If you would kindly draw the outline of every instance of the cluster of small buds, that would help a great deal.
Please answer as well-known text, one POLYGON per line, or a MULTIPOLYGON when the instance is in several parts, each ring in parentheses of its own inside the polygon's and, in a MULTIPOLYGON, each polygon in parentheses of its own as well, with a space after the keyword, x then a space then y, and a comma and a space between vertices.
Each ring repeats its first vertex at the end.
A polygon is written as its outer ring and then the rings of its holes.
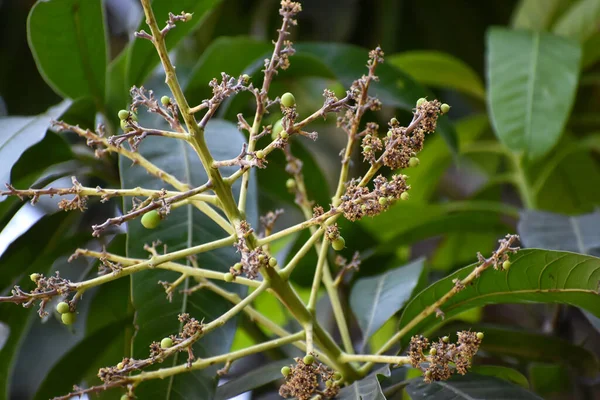
POLYGON ((477 352, 484 336, 482 332, 461 331, 457 333, 458 337, 457 343, 450 343, 449 337, 445 336, 430 345, 429 340, 422 336, 414 336, 411 340, 408 353, 413 367, 421 369, 424 374, 424 381, 427 383, 449 379, 454 372, 456 372, 462 375, 466 374, 471 365, 472 359, 477 352), (424 354, 428 351, 428 355, 424 354))
POLYGON ((408 200, 408 191, 411 187, 406 184, 407 175, 396 174, 389 182, 384 176, 380 175, 374 179, 374 188, 372 191, 363 186, 358 186, 358 180, 352 180, 348 183, 345 194, 341 197, 342 201, 341 207, 346 218, 351 221, 359 220, 367 215, 372 217, 377 215, 386 210, 394 202, 399 199, 404 200, 408 200))
POLYGON ((519 237, 518 235, 508 235, 504 238, 499 240, 499 250, 492 254, 492 264, 494 269, 497 270, 507 271, 510 267, 511 263, 509 259, 511 253, 515 253, 521 248, 517 246, 513 246, 514 242, 518 241, 519 237))
POLYGON ((259 247, 252 249, 247 245, 247 237, 254 231, 246 221, 241 221, 238 233, 238 240, 234 245, 241 256, 240 262, 230 267, 229 272, 225 274, 225 281, 231 282, 238 276, 245 274, 248 279, 256 279, 259 273, 260 267, 275 267, 277 264, 277 260, 273 257, 269 257, 263 248, 259 247))
POLYGON ((373 164, 376 160, 376 153, 381 151, 383 148, 383 143, 381 139, 377 137, 377 132, 379 128, 378 124, 371 122, 367 124, 361 144, 362 148, 362 152, 364 159, 373 164))
POLYGON ((285 383, 279 388, 279 394, 284 398, 294 397, 300 400, 306 400, 311 399, 314 395, 319 395, 323 398, 332 399, 338 395, 340 388, 338 381, 342 378, 340 374, 331 370, 324 365, 315 360, 313 354, 309 354, 302 358, 295 358, 296 364, 288 367, 288 366, 283 367, 281 371, 285 379, 285 383))
POLYGON ((336 240, 340 237, 340 233, 337 224, 332 224, 332 225, 326 227, 326 236, 328 240, 332 242, 336 240))

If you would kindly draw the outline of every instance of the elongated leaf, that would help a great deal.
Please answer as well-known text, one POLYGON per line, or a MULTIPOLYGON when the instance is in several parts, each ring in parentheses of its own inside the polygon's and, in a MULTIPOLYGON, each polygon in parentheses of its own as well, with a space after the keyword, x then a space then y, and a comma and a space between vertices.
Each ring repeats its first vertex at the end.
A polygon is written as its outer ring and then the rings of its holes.
MULTIPOLYGON (((174 48, 178 42, 182 39, 189 33, 200 26, 205 19, 207 15, 222 0, 153 0, 152 7, 160 28, 162 29, 167 21, 169 12, 179 15, 182 11, 194 14, 192 20, 188 22, 178 22, 176 27, 168 32, 166 36, 166 45, 168 50, 174 48)), ((127 87, 144 84, 150 74, 159 61, 158 56, 154 47, 150 41, 143 39, 136 39, 131 46, 127 55, 126 78, 127 87)), ((149 32, 149 29, 145 23, 145 19, 143 19, 138 29, 149 32)))
POLYGON ((380 275, 360 279, 354 284, 350 296, 350 305, 363 334, 363 348, 371 336, 390 318, 399 311, 410 297, 422 273, 424 266, 424 259, 421 258, 403 266, 388 271, 380 275))
POLYGON ((410 75, 418 82, 424 85, 434 87, 448 88, 470 94, 481 100, 485 100, 485 90, 482 81, 472 68, 459 59, 451 55, 442 52, 421 50, 405 52, 388 57, 387 62, 399 68, 410 75))
POLYGON ((518 385, 526 389, 530 388, 529 387, 529 383, 526 377, 521 373, 515 369, 501 366, 489 365, 483 365, 479 366, 475 366, 470 370, 474 373, 481 375, 496 377, 518 385))
POLYGON ((107 56, 107 50, 103 8, 101 0, 55 0, 53 1, 38 1, 31 10, 28 20, 28 41, 40 72, 48 84, 61 96, 73 99, 84 97, 93 97, 98 108, 104 105, 107 56))
POLYGON ((555 250, 562 250, 588 254, 594 249, 600 250, 600 232, 598 228, 600 225, 600 211, 595 211, 594 213, 577 216, 569 216, 540 211, 526 210, 521 213, 518 229, 522 243, 527 247, 544 248, 555 250))
POLYGON ((227 400, 233 398, 238 395, 251 390, 262 386, 266 384, 282 378, 281 371, 282 367, 293 363, 293 359, 286 359, 282 360, 278 360, 259 367, 237 378, 233 379, 218 387, 214 400, 227 400))
POLYGON ((390 371, 389 366, 385 366, 369 375, 361 380, 355 382, 351 385, 343 389, 339 392, 338 398, 341 400, 384 400, 386 399, 384 395, 379 381, 379 377, 390 377, 390 371))
POLYGON ((569 0, 547 0, 543 2, 536 0, 521 0, 516 8, 512 18, 512 27, 519 29, 525 29, 535 31, 544 31, 548 29, 556 18, 560 11, 569 5, 569 0))
MULTIPOLYGON (((581 307, 600 317, 600 296, 597 291, 600 278, 600 258, 565 252, 531 249, 523 249, 511 257, 512 265, 508 272, 502 272, 487 268, 475 282, 446 301, 440 308, 447 318, 471 308, 487 304, 536 302, 569 304, 581 307)), ((400 327, 404 326, 430 305, 440 298, 452 288, 454 279, 463 279, 473 270, 474 265, 461 269, 428 287, 411 300, 400 318, 400 327)), ((432 328, 442 321, 431 315, 418 324, 406 335, 401 339, 403 344, 407 343, 412 335, 432 328)))
POLYGON ((406 390, 412 400, 471 400, 475 399, 498 400, 508 399, 515 400, 542 400, 541 398, 519 386, 513 384, 498 378, 470 373, 464 376, 453 376, 450 380, 446 381, 433 382, 429 384, 423 382, 422 378, 413 381, 407 386, 406 390))
MULTIPOLYGON (((68 107, 70 102, 66 101, 49 109, 46 113, 33 117, 8 117, 0 118, 0 130, 2 133, 0 136, 0 185, 10 182, 10 175, 12 167, 24 152, 30 147, 43 139, 52 119, 58 118, 68 107)), ((0 201, 4 200, 6 196, 0 196, 0 201)))
POLYGON ((579 0, 572 5, 561 17, 556 23, 553 30, 554 33, 574 39, 582 43, 593 35, 598 29, 600 22, 600 2, 597 0, 579 0))
POLYGON ((559 140, 574 100, 577 87, 581 49, 575 42, 549 34, 520 31, 511 31, 499 28, 492 28, 487 34, 487 66, 488 104, 495 133, 502 143, 514 152, 525 152, 530 159, 538 159, 550 151, 559 140))
MULTIPOLYGON (((132 276, 132 300, 136 313, 135 323, 137 327, 133 342, 133 354, 135 358, 147 357, 149 343, 178 332, 181 327, 176 315, 186 312, 199 320, 212 321, 230 308, 231 304, 217 296, 205 291, 198 291, 188 295, 175 292, 171 304, 166 298, 165 293, 158 281, 173 281, 178 278, 178 274, 165 271, 151 270, 132 276)), ((168 246, 169 252, 227 237, 227 233, 203 214, 188 205, 172 210, 166 219, 161 222, 160 229, 148 231, 143 228, 138 221, 132 221, 128 227, 128 256, 145 258, 147 254, 143 249, 143 245, 159 239, 168 246)), ((176 175, 181 181, 197 186, 206 183, 207 177, 197 155, 186 142, 156 137, 156 140, 144 140, 139 151, 151 161, 169 173, 176 175)), ((145 383, 135 392, 142 397, 180 399, 189 398, 211 398, 216 387, 215 368, 191 372, 168 379, 145 383)), ((221 160, 234 158, 241 150, 244 139, 233 123, 215 120, 209 123, 205 134, 208 145, 215 159, 221 160)), ((194 347, 195 356, 200 357, 222 354, 229 350, 235 330, 235 321, 231 322, 202 338, 194 347)), ((201 267, 216 270, 225 271, 240 259, 233 246, 198 255, 198 262, 201 267)), ((142 168, 130 167, 129 160, 121 160, 122 187, 139 186, 157 189, 169 186, 152 178, 142 168)), ((252 179, 249 189, 247 218, 255 227, 257 218, 255 184, 252 179)), ((185 363, 185 359, 178 357, 164 362, 162 366, 185 363)), ((187 278, 179 287, 184 289, 195 284, 187 278)), ((237 169, 233 167, 220 170, 226 176, 237 169)), ((234 194, 239 192, 239 183, 234 188, 234 194)), ((230 288, 241 292, 239 285, 230 288)))

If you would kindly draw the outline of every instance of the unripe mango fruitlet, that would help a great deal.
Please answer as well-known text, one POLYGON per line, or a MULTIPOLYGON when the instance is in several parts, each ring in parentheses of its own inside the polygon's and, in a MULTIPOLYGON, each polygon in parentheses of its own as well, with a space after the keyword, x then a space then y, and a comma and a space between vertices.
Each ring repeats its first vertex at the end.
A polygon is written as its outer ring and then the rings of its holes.
POLYGON ((281 138, 285 140, 286 139, 290 136, 289 135, 287 131, 283 130, 284 131, 281 131, 279 135, 281 138))
POLYGON ((420 160, 416 157, 411 157, 409 160, 409 167, 415 167, 419 165, 420 164, 420 160))
POLYGON ((120 122, 120 126, 121 128, 124 132, 128 132, 131 128, 128 125, 127 121, 124 119, 123 118, 120 122))
POLYGON ((296 188, 296 181, 293 179, 291 178, 286 181, 286 187, 290 190, 292 190, 296 188))
POLYGON ((290 367, 286 366, 284 366, 281 370, 281 374, 285 377, 287 377, 291 372, 291 371, 290 367))
POLYGON ((141 219, 141 224, 147 229, 154 229, 160 224, 161 218, 159 214, 156 210, 153 210, 143 215, 141 219))
POLYGON ((265 155, 263 151, 262 150, 258 150, 255 154, 258 159, 264 159, 265 155))
POLYGON ((247 74, 243 74, 242 76, 242 80, 247 84, 250 81, 251 77, 247 74))
POLYGON ((160 347, 163 349, 167 349, 173 346, 173 341, 171 338, 167 337, 165 338, 163 338, 160 343, 160 347))
POLYGON ((184 17, 185 16, 186 23, 187 22, 191 21, 191 20, 193 16, 191 13, 185 13, 184 17))
POLYGON ((270 267, 275 267, 278 263, 276 258, 272 257, 270 259, 269 257, 269 261, 268 263, 270 267))
POLYGON ((448 336, 444 336, 443 338, 442 336, 442 341, 445 343, 449 343, 450 338, 448 336))
POLYGON ((476 339, 482 340, 484 337, 484 333, 482 332, 477 332, 476 337, 478 338, 476 339))
POLYGON ((437 350, 436 348, 432 348, 430 351, 430 355, 433 356, 435 356, 437 354, 437 350))
POLYGON ((224 280, 227 282, 233 282, 234 278, 233 274, 229 273, 225 273, 224 276, 224 280))
POLYGON ((235 263, 233 267, 235 271, 239 271, 238 272, 242 270, 243 266, 241 263, 235 263))
POLYGON ((448 104, 444 103, 443 103, 440 108, 440 110, 442 114, 446 114, 450 109, 451 108, 448 104))
POLYGON ((68 303, 63 301, 64 302, 59 302, 56 307, 57 312, 61 313, 59 314, 64 314, 70 312, 70 308, 68 303))
POLYGON ((403 200, 405 201, 407 200, 411 197, 410 196, 408 192, 403 192, 400 197, 402 201, 403 200))
POLYGON ((511 262, 507 260, 508 261, 504 261, 502 265, 503 270, 508 270, 510 267, 511 266, 511 262))
POLYGON ((312 355, 308 354, 303 358, 303 360, 304 364, 309 365, 313 364, 314 360, 314 357, 312 355))
POLYGON ((394 117, 390 120, 390 124, 395 125, 399 124, 398 123, 398 120, 394 117))
POLYGON ((336 380, 340 380, 342 378, 342 374, 341 373, 336 371, 333 375, 333 378, 336 380))
POLYGON ((281 103, 283 106, 288 108, 293 107, 297 104, 296 103, 294 95, 288 92, 286 93, 284 93, 281 97, 281 103))
POLYGON ((332 246, 334 250, 339 251, 340 251, 345 248, 345 239, 341 236, 340 236, 332 242, 332 246))
POLYGON ((120 400, 129 400, 129 396, 125 394, 121 396, 120 400))
POLYGON ((75 322, 76 318, 76 314, 75 313, 67 312, 68 313, 61 314, 61 320, 63 324, 67 325, 71 325, 75 322))
POLYGON ((124 368, 124 366, 123 362, 119 362, 116 367, 117 367, 118 370, 120 370, 124 368))
POLYGON ((422 105, 427 101, 426 98, 419 98, 417 101, 416 106, 418 107, 422 105))
POLYGON ((388 202, 387 198, 383 197, 380 197, 378 201, 380 205, 385 206, 387 203, 388 202))
POLYGON ((118 116, 120 120, 124 120, 128 118, 130 113, 129 112, 129 111, 123 109, 118 112, 118 116))
POLYGON ((37 282, 38 279, 40 279, 41 275, 37 273, 32 273, 30 276, 30 280, 34 282, 37 282))
POLYGON ((170 103, 171 102, 169 97, 167 96, 162 96, 161 98, 161 102, 163 105, 164 106, 168 106, 170 103))
POLYGON ((274 123, 272 129, 272 140, 274 140, 278 138, 280 133, 284 130, 283 129, 282 120, 280 119, 274 123))

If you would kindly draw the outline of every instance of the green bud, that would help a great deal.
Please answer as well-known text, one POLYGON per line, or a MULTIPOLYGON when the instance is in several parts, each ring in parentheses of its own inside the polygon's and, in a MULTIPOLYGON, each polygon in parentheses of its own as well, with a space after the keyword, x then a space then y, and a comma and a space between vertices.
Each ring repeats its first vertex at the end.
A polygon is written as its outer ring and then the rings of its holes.
POLYGON ((400 197, 400 199, 405 201, 408 200, 409 200, 410 196, 408 192, 403 192, 400 197))
POLYGON ((367 207, 366 204, 362 204, 361 206, 361 210, 363 213, 367 211, 367 207))
POLYGON ((167 96, 162 96, 161 98, 161 102, 163 106, 168 106, 171 102, 169 97, 167 96))
POLYGON ((387 201, 388 199, 388 202, 392 203, 394 201, 394 197, 392 196, 388 196, 387 201))
POLYGON ((279 136, 283 129, 282 119, 279 119, 273 124, 271 137, 272 137, 273 140, 276 140, 279 136))
POLYGON ((345 239, 341 236, 340 236, 332 242, 332 246, 334 250, 339 251, 343 250, 345 247, 345 239))
POLYGON ((64 302, 59 302, 56 307, 57 312, 61 313, 59 314, 64 314, 70 312, 70 307, 68 303, 63 301, 64 302))
POLYGON ((185 13, 185 21, 188 22, 192 20, 193 15, 190 13, 185 13))
POLYGON ((477 332, 476 335, 477 339, 482 340, 484 337, 484 333, 482 332, 477 332))
POLYGON ((314 360, 314 358, 311 354, 307 354, 303 359, 304 364, 309 365, 313 364, 314 360))
POLYGON ((364 139, 367 140, 371 139, 373 137, 369 134, 368 134, 364 136, 364 139))
POLYGON ((296 188, 296 181, 294 179, 290 178, 286 181, 286 186, 288 190, 292 190, 296 188))
POLYGON ((444 114, 448 113, 451 107, 448 104, 444 103, 443 103, 440 108, 442 114, 444 114))
POLYGON ((130 113, 129 111, 123 109, 118 112, 118 116, 120 120, 124 120, 128 118, 130 113))
POLYGON ((265 155, 263 151, 261 150, 257 150, 255 154, 258 159, 264 159, 265 155))
POLYGON ((444 336, 443 338, 442 336, 442 341, 445 343, 449 343, 450 338, 448 336, 444 336))
POLYGON ((419 107, 422 105, 427 101, 426 98, 419 98, 417 101, 416 106, 419 107))
POLYGON ((66 312, 68 313, 61 314, 61 320, 63 324, 67 325, 71 325, 75 322, 76 318, 76 314, 71 312, 66 312))
POLYGON ((173 346, 173 341, 170 337, 166 337, 161 340, 160 345, 161 349, 167 349, 173 346))
POLYGON ((396 125, 398 124, 398 120, 394 117, 390 120, 390 124, 392 125, 396 125))
POLYGON ((380 197, 378 201, 381 206, 386 206, 388 201, 386 197, 380 197))
POLYGON ((418 166, 420 164, 420 160, 416 157, 411 157, 409 160, 409 167, 413 168, 414 167, 418 166))
POLYGON ((120 400, 129 400, 129 396, 126 394, 125 394, 121 396, 120 400))
POLYGON ((510 268, 511 264, 512 263, 508 260, 506 261, 504 261, 502 265, 502 269, 506 271, 507 270, 510 268))
POLYGON ((288 375, 292 372, 291 371, 290 367, 286 366, 284 366, 281 370, 281 374, 285 377, 290 376, 288 375))
POLYGON ((332 386, 334 382, 332 380, 328 380, 325 382, 325 386, 328 388, 332 387, 332 386))
POLYGON ((37 282, 41 277, 42 276, 38 273, 34 273, 30 274, 30 280, 33 282, 37 282))
POLYGON ((292 93, 286 92, 288 93, 284 93, 281 97, 281 103, 283 106, 288 108, 293 107, 296 105, 296 101, 294 96, 292 93))
POLYGON ((124 366, 123 362, 119 362, 116 367, 119 371, 120 370, 124 368, 124 366))
POLYGON ((393 131, 389 130, 387 133, 387 137, 390 138, 393 136, 393 131))
POLYGON ((161 220, 161 218, 159 214, 156 210, 151 210, 153 211, 148 212, 142 216, 141 220, 141 224, 147 229, 155 229, 160 224, 161 220))
POLYGON ((225 273, 224 276, 224 281, 229 282, 233 282, 234 280, 234 275, 230 273, 225 273))
POLYGON ((281 138, 285 140, 286 139, 290 136, 289 135, 287 131, 283 130, 284 131, 281 131, 279 135, 281 138))
POLYGON ((336 371, 333 375, 333 377, 335 380, 339 380, 342 379, 343 376, 342 375, 340 372, 336 371))
POLYGON ((120 121, 120 125, 121 129, 125 132, 127 132, 132 129, 128 126, 127 120, 124 119, 120 121))
POLYGON ((372 147, 370 146, 365 146, 363 149, 365 153, 367 153, 371 151, 372 149, 372 147))
POLYGON ((238 263, 234 264, 233 268, 234 270, 239 272, 243 269, 243 265, 241 263, 238 263))
POLYGON ((250 81, 251 77, 247 74, 243 74, 242 77, 243 82, 247 84, 250 81))
POLYGON ((435 356, 437 353, 437 349, 435 348, 431 348, 430 353, 431 356, 435 356))
POLYGON ((266 256, 264 254, 260 254, 259 256, 258 254, 258 258, 257 256, 259 262, 262 263, 266 260, 266 256))
POLYGON ((270 267, 275 267, 277 264, 278 263, 276 258, 273 257, 269 258, 269 259, 268 263, 270 267))

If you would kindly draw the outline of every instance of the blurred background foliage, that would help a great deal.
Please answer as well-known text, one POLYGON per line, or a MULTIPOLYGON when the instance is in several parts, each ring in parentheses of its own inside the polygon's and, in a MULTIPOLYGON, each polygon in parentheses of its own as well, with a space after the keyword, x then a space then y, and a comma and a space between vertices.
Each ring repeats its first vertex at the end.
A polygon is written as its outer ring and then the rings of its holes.
MULTIPOLYGON (((294 92, 302 115, 319 107, 326 86, 340 94, 365 71, 366 49, 381 45, 387 56, 376 91, 386 107, 379 113, 366 116, 382 126, 393 116, 404 122, 418 97, 437 98, 453 106, 448 118, 426 142, 419 167, 410 172, 411 200, 374 219, 340 224, 347 244, 345 258, 359 250, 364 261, 359 272, 346 277, 349 283, 367 285, 367 279, 424 256, 417 272, 397 278, 411 281, 405 298, 394 307, 391 319, 361 345, 375 348, 396 331, 400 313, 407 300, 433 282, 474 261, 476 252, 490 253, 505 233, 519 231, 526 247, 539 247, 599 255, 598 206, 600 202, 600 0, 447 1, 371 0, 306 0, 292 36, 298 50, 290 69, 278 75, 271 93, 294 92)), ((89 1, 87 13, 97 16, 101 6, 105 14, 83 35, 96 50, 97 80, 78 83, 78 66, 68 57, 82 50, 68 47, 69 21, 42 15, 31 15, 28 44, 27 18, 35 2, 30 0, 3 0, 0 9, 0 116, 13 116, 10 126, 0 122, 0 177, 18 187, 69 186, 72 174, 87 186, 121 187, 129 167, 115 157, 98 160, 78 137, 44 131, 51 116, 91 129, 102 120, 111 131, 117 125, 116 112, 127 105, 129 86, 144 84, 160 95, 166 92, 155 54, 131 39, 143 16, 135 0, 89 1), (51 38, 65 36, 64 48, 51 48, 51 38), (16 131, 19 144, 10 143, 16 131)), ((67 392, 73 382, 95 382, 95 371, 129 353, 134 326, 128 279, 120 279, 86 296, 78 309, 81 316, 70 334, 52 315, 41 321, 34 311, 0 304, 0 399, 44 398, 67 392)), ((595 399, 600 395, 597 357, 600 352, 600 319, 578 308, 548 304, 502 304, 473 308, 446 321, 441 330, 464 324, 487 331, 478 373, 520 383, 548 399, 595 399), (484 370, 485 364, 509 368, 484 370)), ((166 11, 194 11, 194 23, 171 31, 178 74, 192 105, 209 96, 208 81, 223 71, 232 75, 250 73, 256 81, 280 22, 277 0, 154 1, 159 21, 166 19, 166 11)), ((46 198, 33 208, 12 198, 0 202, 0 252, 0 294, 5 295, 14 284, 26 285, 29 273, 61 270, 61 275, 74 280, 94 275, 94 265, 82 260, 67 264, 66 257, 79 245, 125 252, 124 231, 114 231, 99 240, 92 240, 89 227, 122 210, 121 201, 91 202, 86 213, 56 213, 56 201, 46 198)), ((302 159, 309 193, 319 204, 327 205, 337 178, 340 151, 346 141, 331 118, 312 127, 319 132, 319 141, 295 140, 293 154, 302 159)), ((259 213, 281 207, 287 211, 279 226, 297 222, 301 217, 285 187, 284 156, 273 152, 269 169, 257 171, 259 213)), ((252 114, 251 96, 244 93, 223 105, 217 117, 234 122, 236 113, 252 114)), ((309 288, 317 255, 309 254, 292 277, 302 294, 309 288)), ((242 319, 232 344, 236 349, 266 335, 242 319)), ((291 323, 273 299, 261 295, 255 307, 282 324, 291 323)), ((304 243, 306 234, 275 245, 281 259, 304 243)), ((393 373, 385 393, 388 399, 408 396, 393 386, 407 377, 393 373)), ((255 388, 240 383, 217 391, 217 399, 255 388)), ((234 378, 266 360, 254 357, 231 371, 234 378)), ((359 314, 351 323, 356 344, 362 343, 359 314)), ((271 398, 273 385, 255 389, 254 398, 271 398)), ((332 326, 325 295, 320 308, 324 325, 332 326)), ((357 153, 351 175, 358 176, 366 170, 357 153)), ((350 289, 345 290, 346 306, 355 310, 350 289)), ((82 6, 78 0, 51 0, 71 6, 82 6)), ((270 124, 281 116, 273 114, 266 118, 270 124)), ((412 389, 411 398, 427 395, 412 389)), ((281 366, 266 364, 274 372, 281 366)))

